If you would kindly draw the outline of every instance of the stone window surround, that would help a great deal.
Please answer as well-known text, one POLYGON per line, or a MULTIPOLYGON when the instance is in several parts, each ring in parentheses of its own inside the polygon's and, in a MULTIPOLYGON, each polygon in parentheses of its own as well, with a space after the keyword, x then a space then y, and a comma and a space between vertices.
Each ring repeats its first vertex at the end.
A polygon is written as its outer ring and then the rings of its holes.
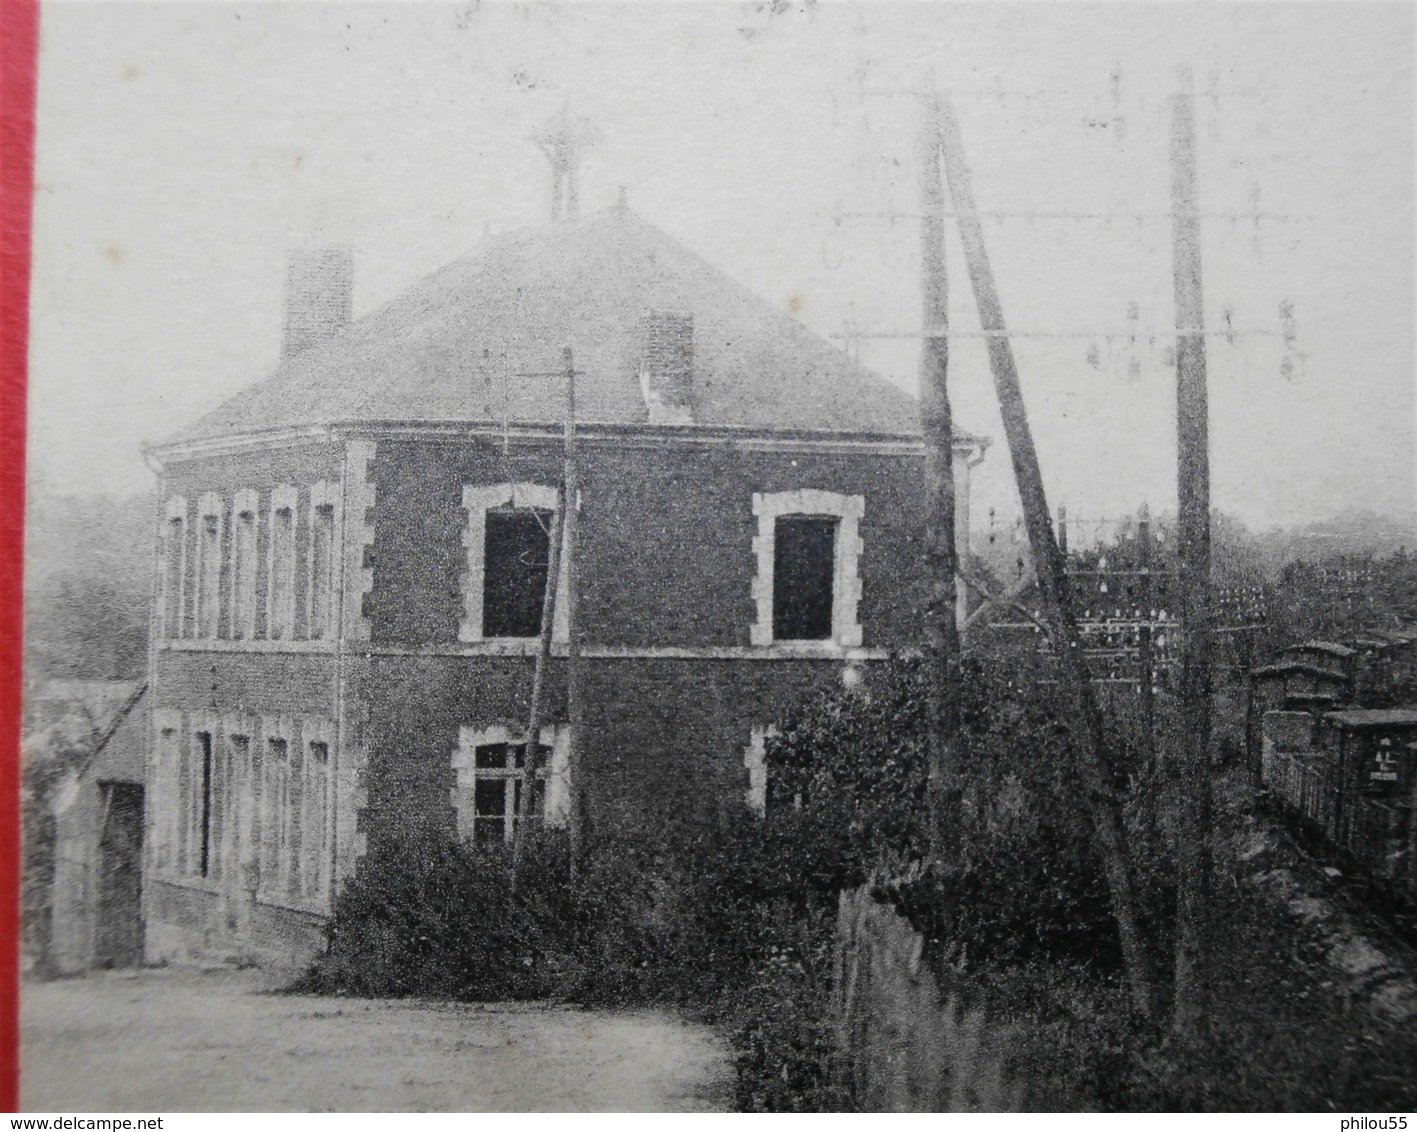
POLYGON ((337 590, 339 576, 340 534, 341 526, 339 485, 326 480, 320 480, 311 485, 307 536, 305 580, 305 638, 311 640, 330 640, 338 634, 337 620, 339 609, 337 590), (311 627, 314 623, 314 603, 317 590, 314 582, 316 533, 317 516, 321 507, 329 507, 333 513, 327 552, 325 596, 326 605, 322 635, 318 638, 311 636, 311 627))
POLYGON ((291 641, 295 639, 295 588, 299 523, 299 489, 292 484, 283 484, 272 489, 267 509, 266 598, 266 624, 265 639, 291 641), (276 552, 276 516, 279 511, 288 509, 291 513, 291 540, 285 593, 281 610, 276 608, 277 588, 275 584, 276 552), (276 637, 274 630, 278 623, 284 630, 280 637, 276 637))
MULTIPOLYGON (((219 713, 158 709, 153 712, 154 768, 149 826, 154 880, 213 893, 243 893, 249 878, 243 866, 257 864, 259 884, 255 897, 259 904, 324 914, 330 911, 333 887, 332 871, 337 814, 335 727, 328 718, 242 712, 219 713), (324 743, 330 753, 325 785, 326 812, 317 874, 323 884, 313 896, 304 890, 306 848, 296 860, 292 835, 297 825, 307 832, 308 803, 304 788, 315 776, 304 761, 312 743, 324 743), (220 794, 220 838, 211 843, 213 858, 222 854, 222 867, 200 876, 201 732, 211 734, 214 776, 227 769, 227 778, 212 785, 220 794), (281 832, 273 829, 275 815, 271 793, 270 739, 285 740, 288 760, 295 759, 296 735, 301 749, 300 810, 287 814, 281 832), (273 885, 264 867, 268 853, 280 856, 278 845, 268 850, 268 838, 285 836, 285 873, 297 872, 297 883, 273 885), (242 767, 235 759, 236 740, 245 739, 248 763, 242 767), (260 781, 253 776, 257 750, 260 754, 260 781), (257 846, 247 843, 259 828, 261 841, 257 846)), ((287 806, 295 794, 296 780, 287 761, 287 806)))
POLYGON ((750 630, 750 641, 755 647, 775 644, 773 633, 773 607, 776 519, 795 515, 836 517, 839 521, 836 543, 833 576, 832 634, 829 642, 783 642, 798 645, 834 645, 840 648, 860 648, 863 636, 858 614, 861 591, 859 564, 862 545, 859 535, 859 523, 864 514, 864 496, 843 494, 815 489, 753 494, 752 509, 758 521, 758 531, 752 542, 758 569, 751 585, 757 616, 750 630))
POLYGON ((214 640, 220 637, 222 617, 221 580, 225 546, 225 500, 216 492, 206 492, 199 497, 193 535, 195 560, 193 613, 195 637, 205 640, 214 640), (215 520, 216 551, 209 560, 206 550, 208 520, 215 520), (215 602, 208 622, 204 624, 205 606, 209 600, 215 602), (209 564, 213 573, 212 577, 207 577, 209 564))
MULTIPOLYGON (((473 820, 475 809, 475 783, 478 776, 475 765, 475 749, 480 746, 506 743, 515 745, 523 742, 525 729, 516 725, 493 724, 484 726, 468 725, 460 726, 458 743, 453 752, 451 764, 456 774, 456 781, 449 794, 456 817, 457 836, 469 840, 473 837, 473 820)), ((544 820, 550 826, 562 826, 568 817, 570 804, 569 773, 569 724, 547 724, 542 726, 540 738, 542 746, 551 746, 550 764, 543 767, 545 775, 544 820)))
MULTIPOLYGON (((214 807, 223 728, 219 714, 208 712, 195 712, 190 715, 181 731, 180 761, 186 767, 185 790, 179 779, 179 791, 185 805, 181 829, 185 852, 181 856, 183 863, 179 873, 187 879, 206 885, 214 884, 210 872, 205 877, 201 871, 201 853, 203 837, 202 816, 205 800, 203 792, 205 752, 199 736, 206 734, 210 739, 212 777, 209 786, 214 807)), ((209 843, 209 853, 216 846, 209 843)))
POLYGON ((255 639, 257 579, 259 571, 259 534, 260 514, 258 493, 250 489, 241 489, 234 494, 230 522, 230 610, 228 635, 229 639, 250 641, 255 639), (244 580, 238 568, 238 550, 241 540, 240 532, 243 513, 251 516, 249 556, 244 580))
POLYGON ((319 909, 328 909, 331 898, 336 811, 334 727, 330 720, 320 718, 301 719, 301 750, 302 784, 300 819, 302 835, 299 901, 313 901, 319 909), (323 821, 317 849, 313 855, 305 841, 313 831, 311 786, 320 786, 323 791, 323 821), (313 765, 313 746, 323 744, 326 750, 326 761, 318 772, 313 765), (308 870, 312 865, 317 883, 314 893, 310 893, 308 870))
POLYGON ((744 750, 743 762, 748 774, 748 784, 745 791, 745 801, 748 809, 758 817, 766 815, 767 782, 766 740, 781 733, 776 725, 752 725, 749 745, 744 750))
MULTIPOLYGON (((463 591, 463 609, 457 640, 466 643, 497 640, 523 641, 531 638, 490 638, 482 635, 485 574, 486 513, 509 504, 518 509, 541 509, 555 512, 558 504, 558 488, 548 485, 504 482, 496 484, 464 485, 462 500, 468 516, 461 544, 465 547, 465 569, 463 591)), ((562 553, 557 582, 557 598, 553 626, 553 642, 565 643, 570 635, 567 611, 567 558, 562 553)))
POLYGON ((181 712, 168 709, 158 709, 153 712, 152 770, 150 777, 150 813, 146 823, 153 846, 152 857, 155 869, 159 875, 175 875, 178 871, 179 845, 183 836, 182 827, 183 813, 181 779, 184 753, 183 729, 184 721, 181 712))
POLYGON ((185 496, 176 495, 168 498, 165 506, 162 533, 162 604, 159 613, 161 621, 158 639, 182 638, 184 627, 184 602, 186 590, 188 508, 185 496), (181 523, 181 531, 174 546, 171 532, 173 523, 181 523), (170 592, 175 579, 176 593, 170 592), (175 572, 173 559, 176 554, 175 572))

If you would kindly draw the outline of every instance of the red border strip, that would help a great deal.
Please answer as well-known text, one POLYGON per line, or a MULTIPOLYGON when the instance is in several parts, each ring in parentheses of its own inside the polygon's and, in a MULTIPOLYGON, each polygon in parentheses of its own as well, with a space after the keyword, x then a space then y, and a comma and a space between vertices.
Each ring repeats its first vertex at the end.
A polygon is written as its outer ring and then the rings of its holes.
POLYGON ((19 771, 26 392, 33 189, 36 81, 40 0, 0 0, 0 1110, 14 1112, 18 1107, 18 1021, 20 917, 20 832, 19 771))

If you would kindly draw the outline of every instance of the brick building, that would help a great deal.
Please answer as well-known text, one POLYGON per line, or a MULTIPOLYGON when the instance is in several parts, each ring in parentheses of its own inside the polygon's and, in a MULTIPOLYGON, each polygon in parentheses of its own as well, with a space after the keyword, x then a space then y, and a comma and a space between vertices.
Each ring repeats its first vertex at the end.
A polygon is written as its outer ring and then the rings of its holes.
MULTIPOLYGON (((915 401, 747 291, 621 205, 596 215, 494 237, 369 316, 350 323, 351 259, 337 250, 304 260, 290 272, 284 356, 273 374, 151 452, 160 474, 160 575, 150 679, 152 718, 144 911, 150 958, 232 954, 294 959, 316 947, 336 886, 371 846, 425 824, 487 841, 508 838, 523 772, 517 752, 527 718, 566 417, 562 345, 574 348, 579 482, 576 558, 578 734, 571 738, 566 705, 567 600, 559 600, 547 677, 542 786, 534 792, 548 822, 583 813, 599 828, 656 814, 693 819, 763 802, 763 735, 798 698, 856 667, 918 643, 925 596, 922 449, 915 401)), ((969 531, 968 470, 985 445, 962 434, 956 441, 959 537, 969 531)))

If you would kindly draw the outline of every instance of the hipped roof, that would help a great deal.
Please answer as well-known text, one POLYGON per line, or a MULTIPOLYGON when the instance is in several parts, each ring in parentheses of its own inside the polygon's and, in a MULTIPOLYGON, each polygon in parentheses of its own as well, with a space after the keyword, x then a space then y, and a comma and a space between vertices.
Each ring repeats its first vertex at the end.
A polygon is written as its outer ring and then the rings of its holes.
MULTIPOLYGON (((692 311, 694 322, 693 420, 702 425, 917 436, 920 430, 916 400, 733 280, 622 205, 590 216, 544 227, 515 230, 493 237, 323 343, 281 363, 270 377, 235 396, 169 441, 175 443, 302 426, 388 421, 553 423, 563 419, 562 346, 571 345, 577 372, 577 418, 592 423, 633 424, 649 420, 640 387, 641 319, 650 308, 692 311)), ((956 442, 975 440, 961 431, 956 442)))

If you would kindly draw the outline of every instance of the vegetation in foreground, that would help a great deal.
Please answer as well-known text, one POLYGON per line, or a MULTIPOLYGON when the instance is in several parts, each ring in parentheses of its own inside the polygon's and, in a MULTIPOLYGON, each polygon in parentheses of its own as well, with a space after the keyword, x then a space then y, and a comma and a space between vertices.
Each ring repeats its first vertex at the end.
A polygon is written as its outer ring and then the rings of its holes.
MULTIPOLYGON (((836 894, 923 855, 924 735, 918 672, 905 666, 873 677, 865 691, 832 695, 807 704, 772 744, 769 817, 695 827, 666 822, 631 839, 598 834, 573 860, 567 839, 551 830, 532 839, 519 869, 505 851, 422 835, 376 847, 338 900, 327 953, 304 975, 299 989, 358 995, 421 995, 473 1000, 543 998, 600 1006, 674 1005, 719 1021, 734 1035, 740 1109, 761 1111, 841 1111, 853 1103, 835 1068, 831 989, 836 894)), ((1022 1021, 1019 1057, 1033 1094, 1055 1106, 1087 1110, 1366 1110, 1417 1105, 1417 1038, 1354 1009, 1312 937, 1239 881, 1230 861, 1218 859, 1212 941, 1210 1038, 1200 1047, 1179 1048, 1132 1018, 1121 983, 1119 950, 1073 767, 1069 734, 1035 674, 995 660, 974 665, 967 681, 966 850, 954 865, 893 889, 899 905, 931 942, 930 962, 982 991, 1003 1015, 1022 1021)), ((1136 879, 1157 971, 1166 969, 1174 887, 1154 768, 1116 711, 1114 774, 1126 785, 1136 879)))

